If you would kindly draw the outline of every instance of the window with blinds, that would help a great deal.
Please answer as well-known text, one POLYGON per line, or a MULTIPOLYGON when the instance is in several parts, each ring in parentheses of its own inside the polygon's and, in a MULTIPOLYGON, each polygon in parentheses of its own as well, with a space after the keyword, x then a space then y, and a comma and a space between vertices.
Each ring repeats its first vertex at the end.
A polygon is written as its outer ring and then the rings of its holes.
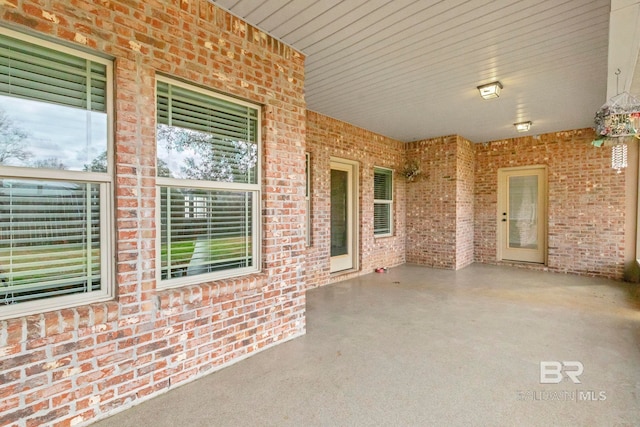
POLYGON ((383 168, 374 168, 374 235, 380 237, 393 235, 393 174, 392 170, 383 168))
POLYGON ((251 184, 257 184, 257 160, 258 110, 254 107, 219 98, 160 80, 157 85, 157 132, 159 167, 157 176, 207 181, 228 182, 251 184))
POLYGON ((306 237, 306 245, 311 247, 312 239, 311 209, 311 157, 310 153, 305 153, 305 191, 306 213, 306 224, 307 228, 306 237))
POLYGON ((157 179, 159 190, 159 221, 160 225, 159 254, 160 287, 170 287, 256 272, 259 268, 259 204, 260 200, 259 171, 259 107, 159 76, 157 84, 157 179))
POLYGON ((107 60, 82 53, 38 39, 0 28, 0 318, 40 312, 109 298, 112 293, 108 284, 110 243, 108 238, 110 222, 109 130, 111 62, 107 60))

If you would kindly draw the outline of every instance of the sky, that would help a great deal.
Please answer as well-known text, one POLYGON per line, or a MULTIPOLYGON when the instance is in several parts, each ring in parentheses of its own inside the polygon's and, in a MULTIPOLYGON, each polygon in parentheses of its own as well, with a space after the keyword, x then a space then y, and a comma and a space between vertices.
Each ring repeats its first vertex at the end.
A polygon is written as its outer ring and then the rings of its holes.
POLYGON ((12 159, 9 164, 13 166, 31 166, 34 162, 51 159, 55 159, 64 164, 67 170, 81 170, 95 158, 107 150, 107 115, 103 113, 25 99, 0 95, 0 107, 7 115, 15 126, 28 133, 29 137, 24 142, 24 148, 33 155, 27 160, 23 161, 12 159))

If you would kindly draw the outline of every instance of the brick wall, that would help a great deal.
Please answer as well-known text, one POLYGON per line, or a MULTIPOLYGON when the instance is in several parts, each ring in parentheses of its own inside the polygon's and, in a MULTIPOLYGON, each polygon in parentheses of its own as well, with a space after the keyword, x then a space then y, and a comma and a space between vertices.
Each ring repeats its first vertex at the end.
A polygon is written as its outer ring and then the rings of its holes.
POLYGON ((401 174, 405 161, 403 143, 311 111, 307 111, 307 149, 311 156, 311 192, 312 230, 311 245, 307 250, 307 285, 313 287, 371 272, 378 267, 390 267, 404 263, 405 241, 405 222, 404 213, 406 209, 405 189, 407 184, 401 174), (330 166, 331 156, 359 162, 359 203, 360 267, 359 271, 335 276, 330 276, 330 166), (383 167, 393 169, 395 223, 393 236, 389 237, 375 238, 373 232, 373 167, 383 167))
POLYGON ((496 263, 496 244, 497 172, 498 168, 535 165, 546 165, 548 169, 548 270, 622 279, 624 267, 625 225, 625 173, 618 173, 611 168, 611 151, 609 147, 597 148, 590 144, 594 137, 592 129, 586 129, 546 134, 536 137, 524 137, 476 145, 475 228, 475 258, 477 262, 496 263))
POLYGON ((594 135, 591 128, 529 137, 517 138, 481 144, 473 144, 457 135, 407 143, 407 159, 417 159, 424 174, 415 181, 407 185, 407 262, 440 268, 459 269, 473 262, 497 263, 496 215, 497 209, 497 172, 499 168, 536 165, 548 165, 548 265, 526 264, 528 268, 622 279, 624 271, 625 215, 625 173, 618 173, 611 168, 611 152, 609 148, 596 148, 591 145, 594 135))
POLYGON ((474 205, 475 169, 475 144, 461 137, 457 137, 457 157, 456 206, 456 269, 464 268, 474 262, 474 218, 475 212, 474 205))
POLYGON ((474 260, 491 263, 496 261, 496 176, 500 167, 544 164, 549 166, 549 270, 619 278, 623 277, 625 176, 610 169, 610 150, 591 147, 592 131, 582 130, 473 145, 458 135, 405 144, 304 109, 304 56, 204 0, 97 0, 58 2, 31 0, 2 0, 0 6, 3 25, 114 57, 116 197, 116 300, 0 321, 0 425, 81 425, 217 369, 267 347, 304 333, 304 289, 368 273, 378 266, 393 266, 408 261, 436 267, 461 268, 474 260), (158 72, 263 105, 262 273, 170 290, 156 290, 155 81, 158 72), (359 162, 360 270, 335 277, 329 274, 330 162, 332 156, 359 162), (375 239, 373 235, 373 167, 394 168, 395 236, 375 239), (311 152, 312 202, 312 245, 305 249, 304 152, 311 152), (418 158, 423 172, 416 182, 406 183, 400 174, 406 159, 418 158))
POLYGON ((0 4, 3 25, 114 57, 115 117, 115 144, 116 300, 0 321, 0 425, 80 425, 212 371, 269 346, 304 333, 304 287, 305 227, 304 178, 305 144, 304 57, 297 52, 203 0, 177 1, 152 1, 132 0, 43 2, 35 0, 3 0, 0 4), (262 273, 170 290, 156 290, 155 149, 155 75, 161 73, 263 105, 263 169, 262 220, 263 246, 262 273))
POLYGON ((407 247, 406 254, 407 262, 433 267, 452 269, 457 268, 457 250, 456 245, 457 229, 458 173, 458 138, 456 135, 408 143, 406 147, 408 159, 417 161, 422 172, 414 181, 407 184, 407 247))

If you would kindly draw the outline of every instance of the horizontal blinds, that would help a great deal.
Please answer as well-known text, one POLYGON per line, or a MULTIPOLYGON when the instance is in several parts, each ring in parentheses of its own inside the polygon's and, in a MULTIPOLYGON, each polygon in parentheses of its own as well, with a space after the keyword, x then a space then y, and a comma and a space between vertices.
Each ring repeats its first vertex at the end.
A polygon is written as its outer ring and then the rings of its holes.
POLYGON ((169 279, 219 271, 254 266, 252 242, 253 238, 252 222, 254 193, 249 191, 227 191, 166 187, 161 187, 161 271, 162 279, 169 279))
POLYGON ((0 94, 26 98, 48 102, 95 111, 106 112, 106 88, 107 82, 106 65, 83 58, 6 36, 0 34, 0 94))
POLYGON ((100 290, 100 185, 93 183, 61 182, 5 179, 0 181, 0 303, 14 303, 53 296, 100 290))
POLYGON ((188 89, 162 81, 157 82, 157 134, 159 158, 167 164, 167 168, 158 168, 158 175, 176 178, 224 182, 248 183, 253 184, 257 183, 258 131, 258 109, 252 107, 188 89), (167 158, 162 158, 163 153, 169 153, 167 158))
POLYGON ((374 169, 374 200, 392 200, 392 171, 384 169, 374 169))
POLYGON ((391 203, 374 203, 374 234, 391 234, 391 203))
POLYGON ((257 109, 237 103, 214 97, 167 83, 159 80, 157 90, 157 123, 210 133, 221 140, 234 140, 253 142, 257 142, 257 109))
POLYGON ((392 171, 388 169, 374 168, 374 235, 392 234, 392 202, 393 196, 392 171))
POLYGON ((159 124, 157 133, 158 145, 164 151, 175 154, 164 162, 165 167, 157 169, 158 176, 209 181, 246 183, 256 183, 257 147, 254 143, 249 143, 242 141, 222 140, 207 133, 159 124))

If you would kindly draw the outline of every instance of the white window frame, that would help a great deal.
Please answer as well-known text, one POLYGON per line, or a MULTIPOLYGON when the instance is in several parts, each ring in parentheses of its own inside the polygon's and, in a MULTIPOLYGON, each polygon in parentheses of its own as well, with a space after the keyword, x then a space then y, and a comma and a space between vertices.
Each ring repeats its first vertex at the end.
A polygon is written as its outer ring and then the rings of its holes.
POLYGON ((375 176, 379 171, 382 173, 387 173, 391 180, 390 187, 391 185, 391 192, 390 190, 391 198, 389 199, 374 199, 374 216, 375 214, 375 205, 389 205, 389 233, 376 233, 375 228, 375 222, 374 225, 374 237, 377 238, 393 236, 394 232, 394 206, 393 201, 394 187, 393 170, 388 168, 380 167, 375 166, 374 169, 374 198, 375 196, 375 176))
MULTIPOLYGON (((262 152, 261 133, 262 111, 261 106, 235 98, 227 96, 167 77, 157 74, 156 80, 209 96, 256 109, 258 118, 257 131, 257 148, 256 183, 252 184, 172 178, 168 177, 156 177, 156 198, 157 202, 156 219, 158 226, 158 232, 156 240, 156 248, 157 252, 156 263, 157 289, 168 289, 257 273, 261 271, 261 199, 261 175, 262 152), (229 190, 243 191, 252 193, 252 209, 251 228, 253 232, 251 244, 253 265, 248 267, 238 268, 183 277, 173 278, 162 280, 162 265, 161 248, 162 244, 161 215, 161 187, 184 188, 192 188, 206 190, 222 191, 229 190)), ((154 89, 157 97, 157 83, 154 89)))
POLYGON ((6 36, 34 44, 56 51, 68 54, 105 65, 106 69, 107 158, 107 173, 63 170, 8 166, 0 166, 0 179, 19 179, 38 180, 56 182, 77 182, 98 184, 100 189, 100 247, 101 283, 100 290, 45 298, 6 305, 0 305, 0 320, 10 318, 35 314, 110 300, 114 298, 114 259, 112 250, 114 237, 113 199, 114 195, 113 188, 113 68, 112 60, 97 56, 5 28, 0 27, 0 34, 6 36))

